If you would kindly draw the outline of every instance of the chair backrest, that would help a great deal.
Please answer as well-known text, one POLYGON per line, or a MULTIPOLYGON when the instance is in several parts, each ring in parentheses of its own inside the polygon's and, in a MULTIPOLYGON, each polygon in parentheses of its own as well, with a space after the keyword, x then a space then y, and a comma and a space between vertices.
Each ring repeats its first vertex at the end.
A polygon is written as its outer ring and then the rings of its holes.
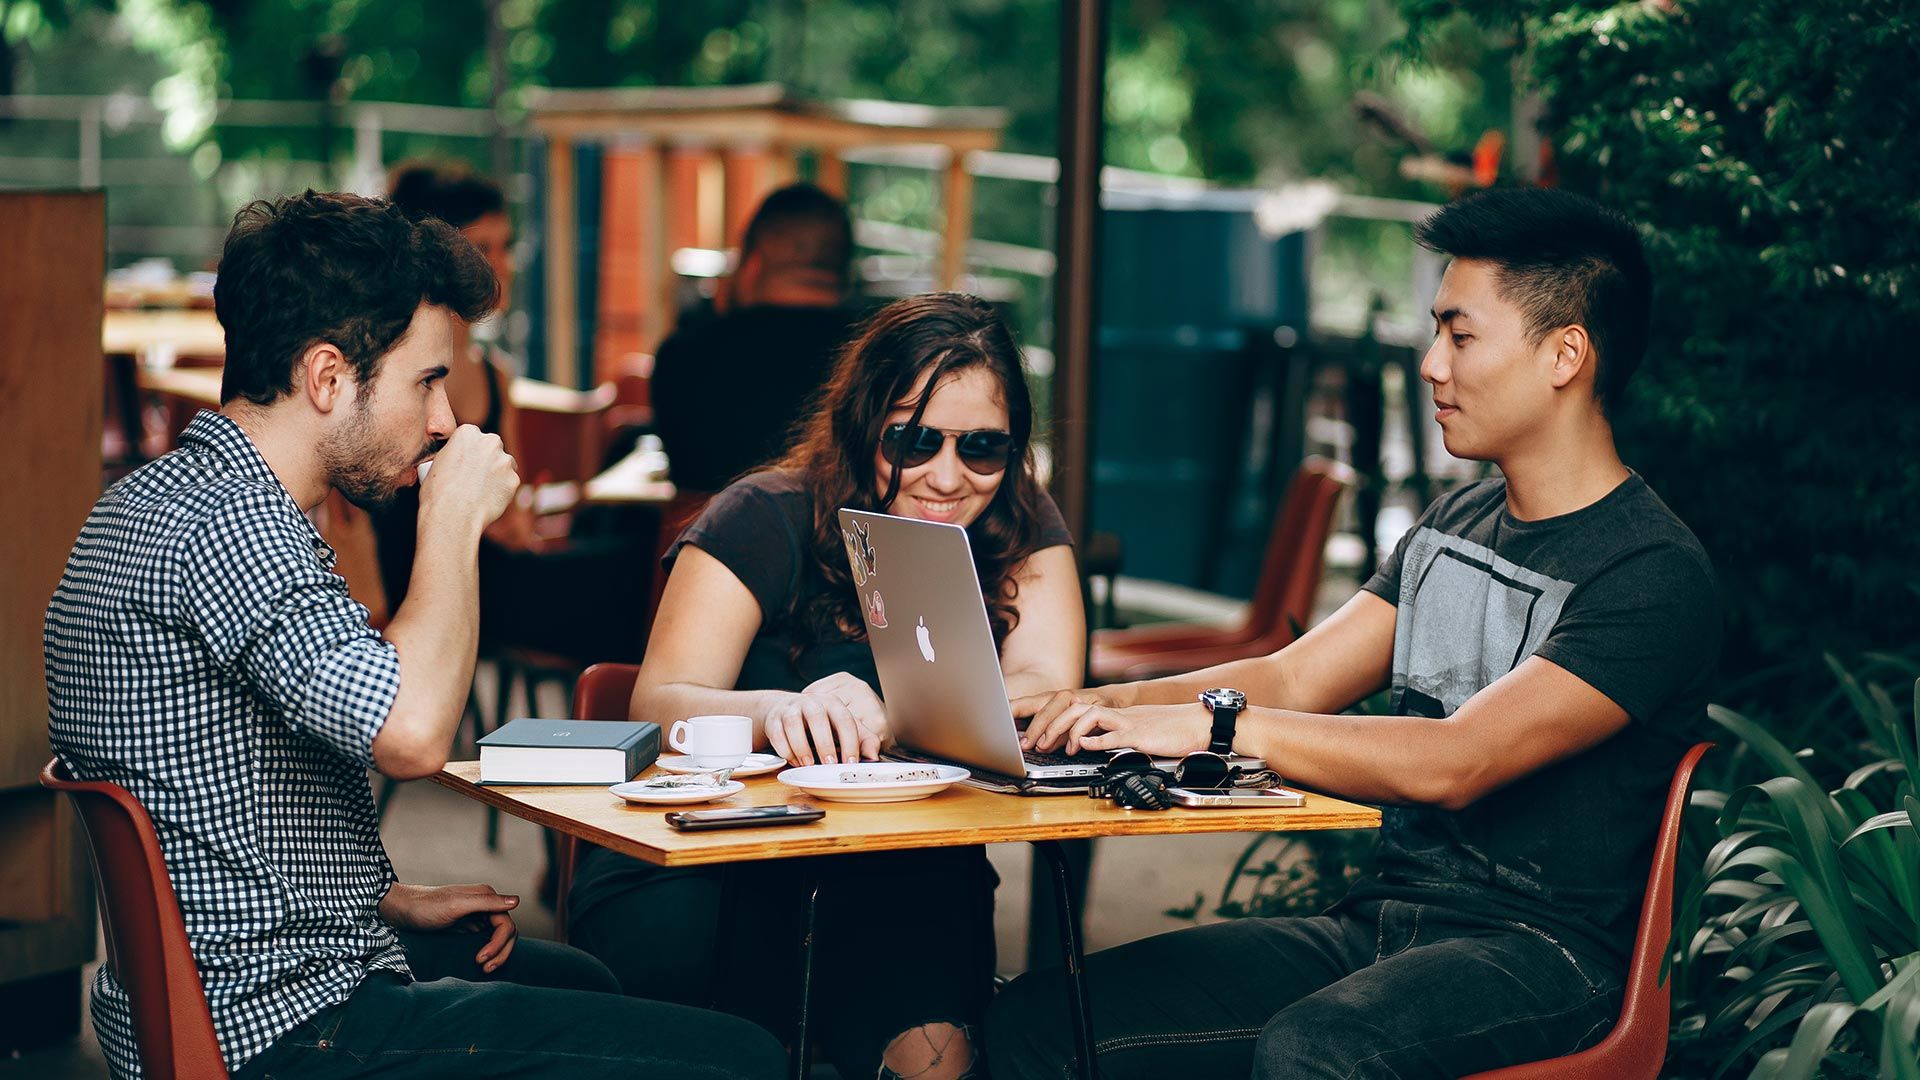
POLYGON ((575 684, 572 718, 580 720, 628 720, 629 706, 640 669, 637 665, 618 663, 596 663, 582 672, 575 684))
POLYGON ((1269 537, 1246 625, 1254 638, 1293 637, 1292 626, 1309 626, 1325 560, 1325 550, 1342 494, 1355 484, 1355 473, 1348 465, 1315 456, 1304 459, 1294 474, 1269 537))
MULTIPOLYGON (((571 718, 586 720, 625 720, 629 718, 630 703, 640 668, 631 664, 604 662, 590 666, 576 679, 571 718)), ((580 839, 561 833, 557 857, 556 878, 558 885, 554 924, 555 938, 567 941, 569 917, 568 896, 578 859, 580 839)))
POLYGON ((108 959, 113 974, 129 995, 140 1059, 149 1080, 227 1077, 204 990, 153 824, 141 804, 125 789, 107 782, 75 780, 55 758, 40 771, 41 785, 67 794, 83 823, 96 871, 108 959))
POLYGON ((660 562, 680 534, 697 518, 715 492, 679 491, 661 510, 652 568, 652 588, 646 610, 643 631, 650 632, 652 621, 663 593, 667 576, 660 562))
POLYGON ((512 392, 517 411, 514 448, 518 470, 524 482, 537 483, 585 482, 600 471, 606 433, 606 416, 616 403, 616 390, 612 384, 602 384, 587 392, 522 378, 514 379, 512 392))
POLYGON ((1673 899, 1680 834, 1692 779, 1698 762, 1715 744, 1705 741, 1692 747, 1679 763, 1670 786, 1656 842, 1618 1020, 1608 1035, 1597 1045, 1566 1057, 1479 1073, 1470 1080, 1655 1080, 1663 1066, 1669 1039, 1671 985, 1661 977, 1671 947, 1673 899))

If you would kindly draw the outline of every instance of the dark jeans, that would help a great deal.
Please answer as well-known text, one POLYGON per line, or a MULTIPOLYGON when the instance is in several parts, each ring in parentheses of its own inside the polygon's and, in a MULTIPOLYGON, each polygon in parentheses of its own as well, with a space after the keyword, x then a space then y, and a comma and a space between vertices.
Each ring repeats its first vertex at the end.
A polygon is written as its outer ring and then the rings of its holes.
POLYGON ((977 1039, 992 991, 995 956, 992 911, 996 877, 981 847, 830 856, 688 868, 659 868, 597 847, 584 850, 571 895, 570 938, 611 968, 628 994, 723 1010, 755 1021, 785 1038, 792 1030, 797 1011, 806 886, 818 882, 810 1038, 847 1080, 876 1076, 887 1044, 903 1032, 930 1023, 953 1023, 977 1039))
POLYGON ((575 949, 543 941, 521 939, 497 973, 482 973, 473 958, 487 937, 480 933, 403 934, 399 935, 417 982, 382 972, 370 975, 345 1002, 319 1012, 244 1065, 234 1080, 331 1080, 350 1077, 572 1077, 629 1080, 640 1076, 722 1080, 781 1077, 786 1069, 783 1049, 761 1029, 722 1014, 621 996, 606 967, 575 949))
MULTIPOLYGON (((1091 955, 1086 962, 1095 1050, 1105 1080, 1148 1077, 1354 1080, 1358 1078, 1449 1078, 1570 1053, 1599 1041, 1618 1014, 1621 972, 1577 956, 1545 934, 1514 924, 1411 903, 1376 900, 1342 905, 1315 918, 1243 919, 1160 935, 1091 955)), ((998 1080, 1074 1077, 1074 1047, 1062 973, 1046 972, 1017 979, 992 1005, 987 1040, 992 1075, 998 1080)))

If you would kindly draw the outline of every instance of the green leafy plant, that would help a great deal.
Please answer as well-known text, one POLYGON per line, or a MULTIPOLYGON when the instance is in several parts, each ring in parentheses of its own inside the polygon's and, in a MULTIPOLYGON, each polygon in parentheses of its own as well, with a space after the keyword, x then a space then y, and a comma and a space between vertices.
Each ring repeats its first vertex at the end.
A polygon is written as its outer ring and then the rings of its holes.
POLYGON ((1866 736, 1854 747, 1856 763, 1835 788, 1820 783, 1810 766, 1829 762, 1794 752, 1766 728, 1731 709, 1710 708, 1712 719, 1738 740, 1738 750, 1772 775, 1730 791, 1696 790, 1692 805, 1712 818, 1692 823, 1712 843, 1676 917, 1675 938, 1681 956, 1675 988, 1674 1074, 1724 1076, 1750 1064, 1752 1080, 1837 1076, 1876 1076, 1890 1080, 1920 1080, 1920 803, 1913 783, 1920 774, 1920 683, 1916 683, 1911 722, 1880 683, 1864 681, 1829 657, 1853 730, 1866 736))

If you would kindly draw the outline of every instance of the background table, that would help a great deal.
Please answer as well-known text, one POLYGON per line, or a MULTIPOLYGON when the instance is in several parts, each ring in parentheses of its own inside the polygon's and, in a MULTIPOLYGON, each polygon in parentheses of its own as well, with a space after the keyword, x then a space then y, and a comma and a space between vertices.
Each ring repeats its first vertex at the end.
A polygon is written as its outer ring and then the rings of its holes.
MULTIPOLYGON (((824 855, 1021 841, 1035 843, 1053 870, 1081 1075, 1097 1076, 1081 965, 1082 953, 1058 841, 1077 838, 1255 831, 1307 831, 1379 827, 1379 810, 1310 792, 1300 807, 1265 809, 1238 808, 1131 811, 1081 795, 1019 797, 958 785, 928 799, 901 803, 859 804, 816 800, 767 776, 743 780, 746 788, 732 797, 686 807, 642 806, 625 803, 601 787, 481 786, 478 761, 454 762, 433 778, 437 783, 516 816, 659 866, 683 866, 824 855), (807 824, 682 833, 666 825, 664 814, 670 810, 775 805, 792 802, 820 806, 828 812, 822 820, 807 824)), ((805 1076, 809 963, 803 965, 802 998, 794 1052, 796 1077, 805 1076)), ((810 905, 803 951, 810 958, 813 919, 810 905)))

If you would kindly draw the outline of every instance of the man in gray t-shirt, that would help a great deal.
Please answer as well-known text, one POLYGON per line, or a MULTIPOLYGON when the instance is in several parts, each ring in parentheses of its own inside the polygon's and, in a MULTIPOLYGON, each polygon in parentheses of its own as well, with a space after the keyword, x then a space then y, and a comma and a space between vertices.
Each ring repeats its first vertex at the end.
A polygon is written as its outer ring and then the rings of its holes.
MULTIPOLYGON (((1168 993, 1094 996, 1091 1032, 1104 1076, 1455 1077, 1570 1053, 1599 1041, 1615 1018, 1665 786, 1700 726, 1719 639, 1717 591, 1708 559, 1690 531, 1617 456, 1609 417, 1646 344, 1651 279, 1635 228, 1621 216, 1564 191, 1513 189, 1481 192, 1446 207, 1420 226, 1419 242, 1452 258, 1432 309, 1438 336, 1421 364, 1450 453, 1497 464, 1501 476, 1457 490, 1431 507, 1359 595, 1280 653, 1159 680, 1016 700, 1030 746, 1178 754, 1207 749, 1257 755, 1299 786, 1385 806, 1378 867, 1325 915, 1306 919, 1243 919, 1139 941, 1088 958, 1094 987, 1154 976, 1168 993), (1379 689, 1391 689, 1387 716, 1340 714, 1379 689)), ((1019 979, 994 1005, 988 1041, 995 1077, 1058 1076, 1075 1053, 1054 975, 1019 979)))

